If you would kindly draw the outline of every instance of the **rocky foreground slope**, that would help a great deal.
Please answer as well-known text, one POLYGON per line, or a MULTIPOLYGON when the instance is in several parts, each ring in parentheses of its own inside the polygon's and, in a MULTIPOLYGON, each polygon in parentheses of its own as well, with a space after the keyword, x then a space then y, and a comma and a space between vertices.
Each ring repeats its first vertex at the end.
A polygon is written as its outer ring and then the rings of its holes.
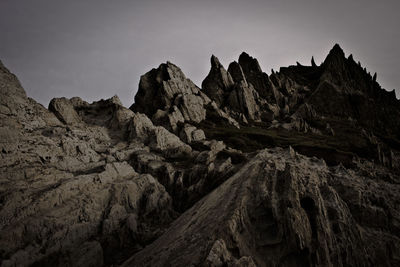
POLYGON ((346 58, 340 47, 336 44, 323 63, 318 66, 312 59, 311 66, 291 66, 269 75, 262 71, 256 59, 243 52, 226 70, 214 55, 211 59, 211 68, 200 89, 184 75, 178 67, 168 61, 142 76, 134 104, 128 109, 115 97, 90 104, 78 98, 54 98, 47 109, 28 97, 15 76, 0 64, 0 266, 344 266, 400 266, 400 103, 393 92, 387 92, 378 85, 376 75, 371 75, 350 56, 346 58))

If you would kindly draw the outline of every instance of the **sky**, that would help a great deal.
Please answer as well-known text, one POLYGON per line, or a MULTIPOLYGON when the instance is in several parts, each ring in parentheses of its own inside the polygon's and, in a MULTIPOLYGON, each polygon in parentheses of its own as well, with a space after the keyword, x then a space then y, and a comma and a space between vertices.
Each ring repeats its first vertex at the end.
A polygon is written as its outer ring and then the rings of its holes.
POLYGON ((47 107, 53 97, 71 97, 78 96, 89 102, 118 95, 125 106, 130 106, 133 102, 141 75, 167 61, 171 61, 182 69, 186 76, 199 86, 209 72, 211 54, 217 56, 225 67, 244 51, 257 58, 263 70, 268 74, 282 66, 294 65, 298 61, 306 66, 313 55, 318 65, 322 61, 335 43, 339 43, 347 55, 353 54, 355 60, 360 61, 371 73, 378 72, 378 82, 388 90, 396 89, 397 98, 400 94, 399 60, 400 56, 400 1, 396 0, 345 0, 200 0, 67 0, 0 0, 0 59, 7 68, 17 75, 28 95, 47 107))

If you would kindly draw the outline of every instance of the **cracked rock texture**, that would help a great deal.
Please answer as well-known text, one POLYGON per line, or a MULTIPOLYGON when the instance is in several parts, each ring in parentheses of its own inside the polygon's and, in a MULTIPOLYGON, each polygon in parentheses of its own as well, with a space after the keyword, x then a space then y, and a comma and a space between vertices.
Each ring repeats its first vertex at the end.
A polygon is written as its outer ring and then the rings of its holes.
POLYGON ((356 170, 349 171, 340 166, 328 167, 323 160, 302 156, 290 149, 275 149, 261 151, 224 183, 180 216, 160 238, 127 261, 123 266, 191 266, 350 266, 366 265, 377 266, 396 266, 400 261, 391 255, 398 255, 400 247, 398 235, 398 220, 392 220, 382 213, 394 214, 398 218, 399 187, 387 182, 377 183, 374 175, 367 178, 362 174, 369 168, 360 162, 356 170), (393 204, 383 209, 379 203, 371 204, 376 197, 366 190, 369 184, 381 193, 379 198, 384 202, 393 204), (354 216, 357 210, 363 211, 359 216, 354 216), (371 203, 362 208, 363 203, 371 203))
POLYGON ((0 266, 400 266, 400 102, 393 93, 381 88, 377 81, 377 75, 371 76, 351 55, 347 57, 339 45, 335 45, 323 63, 318 66, 312 58, 310 66, 300 65, 285 67, 268 75, 261 68, 257 60, 244 52, 225 69, 216 56, 211 56, 211 68, 200 89, 174 64, 167 62, 143 75, 133 104, 128 110, 117 97, 88 103, 78 97, 52 99, 47 109, 28 97, 15 76, 0 63, 0 266))

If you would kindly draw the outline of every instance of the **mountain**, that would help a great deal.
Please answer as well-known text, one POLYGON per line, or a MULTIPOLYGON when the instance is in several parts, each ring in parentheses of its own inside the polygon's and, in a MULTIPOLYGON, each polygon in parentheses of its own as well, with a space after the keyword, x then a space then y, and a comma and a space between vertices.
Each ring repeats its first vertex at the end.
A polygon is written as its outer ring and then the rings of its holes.
POLYGON ((0 63, 0 152, 0 266, 400 266, 400 102, 393 93, 380 88, 376 74, 370 75, 351 55, 347 57, 339 45, 335 45, 320 66, 312 58, 310 66, 297 65, 283 68, 269 75, 263 72, 257 60, 244 52, 226 68, 212 55, 209 73, 199 89, 174 63, 168 62, 142 75, 134 102, 130 108, 124 107, 117 96, 91 103, 78 98, 53 98, 47 109, 26 95, 17 78, 0 63))

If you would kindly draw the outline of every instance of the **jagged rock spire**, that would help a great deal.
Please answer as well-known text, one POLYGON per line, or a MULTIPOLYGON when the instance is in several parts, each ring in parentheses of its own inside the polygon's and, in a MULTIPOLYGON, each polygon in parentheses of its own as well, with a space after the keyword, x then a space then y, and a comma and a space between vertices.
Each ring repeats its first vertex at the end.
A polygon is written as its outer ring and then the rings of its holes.
POLYGON ((341 48, 339 44, 336 43, 331 50, 329 54, 335 54, 344 56, 344 52, 342 48, 341 48))
POLYGON ((257 60, 257 59, 254 58, 250 56, 245 52, 242 52, 240 56, 239 57, 239 63, 243 69, 244 72, 247 76, 247 73, 254 72, 262 72, 262 70, 257 60))
POLYGON ((238 62, 235 61, 229 64, 228 71, 232 77, 235 83, 237 83, 241 81, 246 81, 245 74, 244 76, 243 70, 241 66, 238 62))
POLYGON ((272 84, 267 74, 263 72, 258 62, 258 60, 252 57, 245 52, 242 52, 240 56, 238 61, 241 67, 246 78, 247 83, 251 84, 260 96, 266 99, 270 103, 277 103, 277 98, 279 98, 278 94, 279 94, 272 84))
POLYGON ((222 66, 218 58, 214 55, 212 55, 210 60, 211 62, 212 69, 213 68, 220 68, 222 66))
POLYGON ((224 94, 229 88, 233 86, 234 82, 230 74, 225 69, 219 61, 216 56, 212 55, 211 60, 211 68, 209 73, 202 83, 202 88, 205 93, 220 106, 224 100, 224 94))
POLYGON ((316 67, 317 66, 315 62, 314 58, 312 55, 311 63, 312 67, 316 67))
POLYGON ((330 51, 324 62, 324 65, 328 65, 333 63, 333 64, 337 63, 346 59, 345 56, 344 52, 341 47, 337 44, 335 44, 333 48, 330 51))

